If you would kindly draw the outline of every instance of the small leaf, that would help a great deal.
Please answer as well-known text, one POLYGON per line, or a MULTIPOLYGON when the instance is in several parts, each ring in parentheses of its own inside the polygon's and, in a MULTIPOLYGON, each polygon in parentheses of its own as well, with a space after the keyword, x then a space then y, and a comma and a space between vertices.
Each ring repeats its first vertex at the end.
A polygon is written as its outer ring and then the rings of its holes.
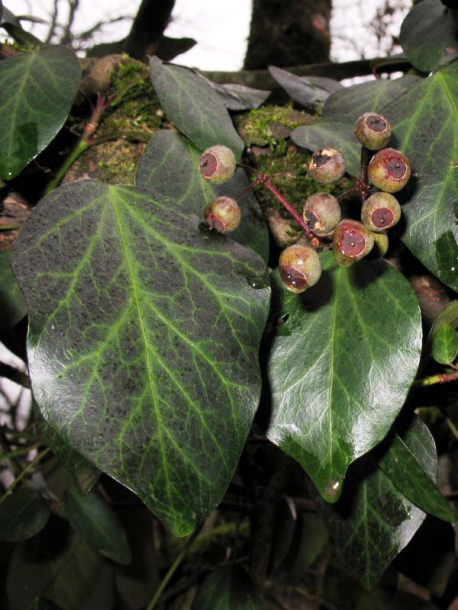
POLYGON ((225 105, 220 97, 204 79, 191 69, 170 64, 164 64, 156 57, 151 57, 150 62, 150 70, 152 82, 161 105, 171 122, 196 145, 199 149, 203 150, 214 144, 220 144, 225 145, 232 149, 238 160, 244 148, 243 141, 237 133, 225 105))
POLYGON ((400 32, 400 43, 408 59, 414 67, 423 72, 429 72, 437 68, 440 64, 455 58, 458 54, 458 44, 457 13, 456 9, 450 9, 445 7, 441 0, 423 0, 414 6, 403 21, 400 32))
POLYGON ((78 59, 70 49, 60 46, 49 46, 36 52, 20 54, 0 61, 0 89, 2 93, 0 100, 0 176, 9 180, 17 176, 27 164, 46 148, 64 124, 70 110, 79 86, 81 71, 78 59))
POLYGON ((13 268, 29 307, 29 367, 35 399, 45 420, 71 447, 94 465, 134 491, 176 535, 186 535, 218 505, 231 479, 259 403, 261 380, 258 351, 269 308, 269 288, 265 263, 258 255, 230 239, 199 228, 198 218, 158 193, 134 187, 108 186, 95 181, 80 181, 59 188, 39 203, 25 224, 14 247, 13 268))
POLYGON ((16 24, 8 22, 3 22, 2 26, 18 45, 25 46, 41 48, 44 44, 39 39, 16 24))
MULTIPOLYGON (((379 112, 391 100, 395 99, 403 92, 409 89, 421 79, 410 75, 394 80, 377 80, 345 88, 330 95, 324 106, 322 119, 312 125, 298 127, 292 132, 291 137, 296 144, 312 151, 327 147, 338 149, 345 156, 347 171, 354 176, 359 176, 360 166, 361 147, 354 134, 354 125, 358 117, 365 112, 379 112)), ((386 118, 391 121, 390 114, 385 114, 386 118)))
MULTIPOLYGON (((113 598, 114 584, 112 564, 95 552, 74 533, 60 540, 59 552, 39 562, 25 543, 16 545, 10 562, 7 581, 7 592, 11 610, 24 610, 38 597, 43 597, 65 610, 111 610, 115 607, 113 598)), ((57 531, 51 531, 47 535, 56 537, 57 531)))
POLYGON ((458 134, 455 128, 458 117, 458 110, 453 100, 458 97, 458 65, 454 63, 444 68, 405 91, 396 101, 386 106, 381 113, 390 118, 398 143, 397 147, 409 158, 414 176, 404 191, 399 193, 404 200, 403 211, 406 227, 401 239, 412 253, 435 275, 454 290, 458 291, 458 226, 455 213, 456 195, 458 188, 458 134))
POLYGON ((41 494, 33 490, 25 488, 21 488, 17 490, 0 505, 0 540, 11 542, 16 542, 29 539, 37 534, 45 527, 50 515, 50 509, 49 502, 43 498, 41 494))
POLYGON ((421 319, 416 297, 408 281, 397 271, 383 260, 363 261, 349 268, 338 268, 330 252, 322 254, 323 274, 318 284, 301 295, 295 295, 282 290, 282 302, 276 316, 288 315, 287 322, 280 327, 282 334, 275 338, 270 351, 269 376, 271 381, 272 413, 267 434, 270 440, 301 464, 327 501, 334 502, 339 498, 346 471, 350 463, 370 450, 385 437, 400 411, 417 371, 421 350, 421 319))
POLYGON ((457 521, 456 515, 449 503, 440 492, 436 485, 436 474, 432 468, 427 469, 434 472, 434 478, 430 476, 420 464, 416 456, 422 453, 428 453, 423 444, 428 436, 428 448, 434 446, 434 440, 431 436, 429 431, 420 419, 416 418, 408 432, 409 445, 415 444, 415 452, 411 450, 402 437, 396 434, 388 450, 380 461, 379 466, 384 473, 406 498, 422 510, 440 519, 453 523, 457 521))
POLYGON ((456 330, 449 324, 444 324, 438 328, 438 329, 434 336, 432 346, 432 356, 437 363, 444 364, 452 364, 458 353, 458 335, 456 330))
POLYGON ((226 565, 214 571, 201 586, 193 603, 192 610, 261 610, 265 607, 265 603, 259 590, 246 571, 238 565, 226 565))
POLYGON ((294 101, 305 107, 320 111, 322 110, 324 104, 331 94, 343 88, 339 81, 324 77, 299 77, 285 70, 273 66, 269 66, 269 71, 272 76, 288 94, 294 101))
MULTIPOLYGON (((403 494, 380 469, 374 469, 371 455, 360 459, 352 466, 351 475, 347 477, 341 498, 337 504, 331 505, 322 503, 323 515, 331 536, 343 554, 348 570, 368 589, 373 587, 396 555, 407 545, 427 515, 406 499, 403 494)), ((434 477, 437 466, 437 457, 433 440, 426 427, 422 422, 415 420, 404 438, 407 447, 429 477, 434 477)))
POLYGON ((65 505, 67 516, 72 527, 88 544, 103 556, 124 565, 129 564, 131 560, 131 553, 126 534, 113 510, 97 493, 93 492, 83 495, 75 488, 70 488, 65 495, 65 505))
MULTIPOLYGON (((203 178, 199 170, 199 161, 201 153, 189 140, 170 130, 157 131, 148 143, 145 151, 140 160, 137 172, 137 185, 143 188, 158 191, 162 194, 173 199, 176 205, 181 207, 183 212, 196 214, 203 222, 203 211, 206 205, 217 197, 223 195, 235 198, 249 186, 250 182, 243 170, 239 169, 230 181, 222 185, 211 184, 203 178)), ((242 220, 238 228, 231 233, 231 238, 254 250, 267 262, 269 247, 269 237, 266 222, 252 190, 250 190, 238 201, 242 214, 242 220)))
POLYGON ((237 111, 253 109, 257 108, 266 101, 270 94, 270 91, 256 89, 238 84, 223 84, 223 85, 208 81, 210 85, 219 95, 228 110, 237 111))

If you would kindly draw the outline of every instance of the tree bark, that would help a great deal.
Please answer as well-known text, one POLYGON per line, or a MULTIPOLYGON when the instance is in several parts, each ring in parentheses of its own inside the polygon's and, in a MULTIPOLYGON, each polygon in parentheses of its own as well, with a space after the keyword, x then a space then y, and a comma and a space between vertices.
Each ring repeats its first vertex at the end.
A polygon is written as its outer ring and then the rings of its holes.
POLYGON ((320 63, 329 60, 330 42, 329 24, 331 11, 331 0, 253 0, 250 32, 247 51, 244 64, 244 69, 264 69, 271 65, 278 67, 288 67, 312 63, 320 63))

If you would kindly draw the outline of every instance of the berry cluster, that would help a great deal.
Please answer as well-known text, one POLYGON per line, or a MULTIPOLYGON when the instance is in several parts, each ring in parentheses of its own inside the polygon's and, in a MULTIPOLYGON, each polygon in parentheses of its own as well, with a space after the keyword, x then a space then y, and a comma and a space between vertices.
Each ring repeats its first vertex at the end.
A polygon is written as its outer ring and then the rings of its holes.
MULTIPOLYGON (((298 243, 283 249, 279 259, 279 270, 282 281, 286 288, 293 292, 300 293, 317 283, 321 275, 321 265, 318 252, 331 247, 336 261, 341 266, 350 266, 368 255, 377 243, 379 253, 383 255, 388 249, 388 239, 386 231, 397 224, 401 217, 401 207, 394 195, 406 185, 411 175, 410 162, 400 151, 387 147, 391 137, 391 125, 387 119, 377 113, 365 113, 356 120, 354 130, 355 136, 362 145, 360 178, 354 180, 355 186, 338 198, 327 192, 318 192, 308 197, 304 204, 302 216, 290 205, 265 176, 250 168, 258 176, 252 187, 262 184, 268 188, 294 217, 303 229, 306 243, 298 243), (342 218, 341 199, 357 192, 361 198, 360 219, 342 218)), ((222 184, 233 176, 237 164, 232 151, 224 146, 216 145, 203 152, 199 164, 201 175, 212 183, 222 184)), ((318 184, 328 185, 340 180, 345 174, 345 159, 338 150, 326 148, 313 153, 308 168, 309 173, 318 184)), ((235 199, 223 196, 217 198, 205 207, 204 214, 209 228, 224 232, 237 228, 241 218, 240 209, 235 199)))

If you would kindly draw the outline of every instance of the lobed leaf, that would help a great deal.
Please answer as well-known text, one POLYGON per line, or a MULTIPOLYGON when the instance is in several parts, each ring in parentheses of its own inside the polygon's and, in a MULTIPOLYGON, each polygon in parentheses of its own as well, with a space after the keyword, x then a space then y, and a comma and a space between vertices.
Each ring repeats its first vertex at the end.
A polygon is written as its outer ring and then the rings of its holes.
POLYGON ((268 366, 271 385, 272 412, 267 434, 271 441, 299 462, 314 482, 323 498, 334 503, 341 493, 343 481, 349 464, 369 451, 385 437, 400 411, 417 371, 421 350, 421 319, 417 301, 409 283, 401 274, 383 260, 364 261, 349 268, 339 268, 330 252, 322 254, 323 274, 319 283, 301 295, 282 292, 279 310, 276 315, 288 319, 272 342, 268 366))
POLYGON ((403 215, 405 219, 405 229, 402 239, 411 252, 437 277, 454 290, 458 292, 458 228, 456 210, 456 193, 458 189, 458 133, 455 127, 458 120, 458 63, 453 63, 407 90, 394 102, 386 106, 383 111, 390 119, 401 150, 410 160, 414 177, 408 186, 404 195, 403 215))
MULTIPOLYGON (((381 469, 374 468, 368 455, 353 465, 351 475, 346 481, 343 493, 338 503, 333 505, 322 503, 323 516, 329 529, 330 534, 340 548, 350 572, 368 589, 374 586, 393 559, 407 545, 422 523, 426 515, 406 498, 402 492, 386 475, 381 469)), ((411 453, 431 479, 436 476, 437 457, 432 437, 424 424, 416 417, 404 438, 405 443, 411 453)))
POLYGON ((56 45, 43 48, 39 51, 20 54, 0 61, 0 89, 2 93, 0 100, 0 176, 8 180, 18 175, 25 166, 47 147, 63 125, 69 113, 79 86, 81 71, 79 62, 75 54, 68 48, 56 45))
POLYGON ((197 73, 191 69, 180 66, 163 63, 158 57, 151 57, 150 62, 150 72, 152 82, 161 105, 170 121, 200 149, 203 150, 214 144, 222 144, 231 148, 239 161, 244 146, 243 141, 237 133, 223 101, 216 91, 197 73))
POLYGON ((200 229, 197 217, 181 210, 170 198, 136 187, 111 187, 95 181, 81 181, 60 188, 40 202, 24 226, 13 254, 13 268, 31 312, 28 344, 30 373, 34 394, 43 417, 62 439, 96 466, 133 490, 176 536, 187 534, 220 502, 235 469, 258 404, 261 384, 257 354, 269 306, 266 267, 258 255, 228 238, 200 229))
MULTIPOLYGON (((185 213, 193 213, 203 220, 203 211, 207 203, 222 195, 236 198, 249 186, 250 182, 242 169, 238 169, 232 179, 223 185, 213 185, 203 178, 199 170, 200 151, 181 135, 169 130, 162 130, 154 134, 140 160, 137 172, 137 185, 143 188, 152 189, 172 198, 177 206, 185 213)), ((238 200, 242 214, 240 226, 230 234, 231 238, 251 248, 267 262, 269 247, 269 238, 266 222, 252 190, 238 200)))

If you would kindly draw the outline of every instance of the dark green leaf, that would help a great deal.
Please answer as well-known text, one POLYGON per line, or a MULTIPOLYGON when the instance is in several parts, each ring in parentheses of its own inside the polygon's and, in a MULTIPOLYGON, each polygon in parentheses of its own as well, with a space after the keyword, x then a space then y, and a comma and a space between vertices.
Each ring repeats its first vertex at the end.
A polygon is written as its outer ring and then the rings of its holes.
POLYGON ((192 610, 262 610, 264 607, 264 602, 261 593, 246 571, 238 565, 226 565, 214 571, 200 588, 196 597, 193 603, 192 610))
MULTIPOLYGON (((411 88, 420 79, 412 76, 406 76, 395 80, 379 80, 348 87, 333 93, 327 100, 324 107, 322 119, 312 125, 297 127, 292 133, 292 138, 297 145, 312 151, 327 147, 338 149, 345 156, 347 171, 354 176, 359 176, 360 170, 360 156, 361 146, 354 135, 354 125, 358 117, 365 112, 379 112, 391 100, 395 99, 404 91, 411 88)), ((386 115, 387 119, 391 121, 391 117, 386 115)))
POLYGON ((30 310, 29 364, 34 394, 44 418, 77 452, 138 494, 145 503, 177 535, 186 535, 220 502, 235 469, 259 401, 261 381, 257 355, 269 305, 269 291, 265 265, 260 257, 227 237, 200 229, 196 215, 182 212, 173 201, 153 192, 131 187, 112 187, 93 181, 80 181, 59 189, 39 203, 20 234, 13 257, 13 267, 30 310))
POLYGON ((223 101, 204 78, 191 69, 170 64, 164 64, 156 57, 151 57, 150 62, 150 70, 152 82, 159 100, 170 121, 196 145, 199 149, 203 150, 214 144, 222 144, 231 148, 239 161, 244 146, 243 142, 237 133, 223 101))
POLYGON ((2 26, 18 45, 41 48, 43 44, 39 39, 16 24, 8 22, 3 22, 2 26))
POLYGON ((125 565, 131 562, 131 552, 126 534, 114 512, 101 496, 94 492, 90 492, 85 495, 81 494, 77 488, 69 488, 65 495, 65 507, 69 521, 73 529, 93 548, 103 556, 125 565))
POLYGON ((437 68, 440 64, 455 58, 458 54, 458 11, 446 8, 440 0, 423 0, 411 9, 402 24, 400 34, 400 43, 408 59, 414 67, 423 72, 429 72, 437 68))
POLYGON ((410 160, 414 176, 409 185, 400 194, 405 200, 403 207, 406 229, 402 236, 403 241, 416 257, 435 275, 454 290, 458 291, 458 226, 455 213, 456 195, 458 188, 458 133, 455 128, 458 120, 458 108, 454 101, 458 96, 458 64, 452 64, 407 90, 395 102, 385 107, 382 111, 391 120, 399 147, 410 160))
POLYGON ((62 610, 60 606, 57 605, 50 601, 40 597, 35 599, 27 608, 27 610, 62 610))
POLYGON ((53 602, 65 610, 112 610, 114 606, 113 591, 114 590, 112 565, 75 535, 71 535, 60 552, 43 561, 37 561, 25 543, 17 544, 14 550, 9 569, 7 583, 9 610, 23 610, 31 604, 36 597, 42 597, 53 602))
POLYGON ((21 488, 16 491, 0 505, 0 540, 11 542, 26 540, 34 536, 44 528, 49 518, 50 512, 49 502, 43 498, 41 494, 33 490, 25 488, 21 488))
MULTIPOLYGON (((352 466, 351 475, 346 479, 342 496, 338 503, 334 505, 322 503, 323 514, 331 536, 340 548, 350 572, 368 589, 374 586, 393 559, 409 542, 425 518, 425 513, 411 503, 380 469, 374 469, 370 456, 366 456, 352 466)), ((433 439, 424 425, 417 418, 403 440, 421 466, 431 478, 435 476, 437 465, 437 458, 433 439)))
POLYGON ((24 167, 41 152, 45 149, 61 128, 67 118, 79 86, 81 71, 78 59, 69 48, 58 46, 49 46, 36 52, 20 54, 0 61, 0 89, 2 93, 0 100, 0 176, 8 180, 17 176, 24 167))
POLYGON ((324 77, 299 77, 287 71, 276 67, 270 66, 269 71, 272 76, 288 94, 294 101, 305 107, 320 111, 322 110, 324 104, 331 94, 343 88, 339 81, 324 77))
POLYGON ((10 264, 11 251, 7 250, 0 253, 0 309, 2 313, 0 323, 0 337, 7 331, 14 326, 27 315, 27 307, 25 301, 14 276, 10 264))
POLYGON ((397 271, 383 260, 359 263, 349 268, 338 268, 330 252, 322 255, 324 273, 318 284, 301 295, 283 292, 282 301, 277 316, 287 316, 286 324, 280 327, 282 334, 274 339, 270 354, 269 369, 272 398, 272 411, 268 435, 271 440, 301 464, 326 500, 332 502, 338 500, 347 468, 357 458, 366 453, 385 437, 402 406, 415 376, 421 351, 421 319, 417 301, 408 281, 397 271))
POLYGON ((10 10, 5 7, 2 8, 1 22, 2 27, 4 23, 9 23, 17 26, 18 27, 22 27, 20 26, 20 22, 18 19, 10 10))
MULTIPOLYGON (((220 195, 225 195, 236 198, 250 183, 243 170, 239 169, 230 181, 222 185, 211 184, 203 178, 198 168, 201 152, 182 136, 169 130, 163 130, 156 133, 149 142, 139 164, 137 172, 137 185, 143 188, 155 190, 173 199, 183 212, 195 214, 203 220, 203 212, 205 205, 220 195)), ((269 238, 266 223, 252 190, 249 190, 239 201, 242 214, 242 220, 238 228, 230 234, 231 238, 251 248, 267 262, 269 246, 269 238)))
POLYGON ((383 472, 405 497, 422 510, 443 520, 456 523, 457 518, 451 506, 438 489, 435 483, 437 477, 434 468, 428 468, 428 472, 433 472, 433 477, 421 466, 416 456, 430 453, 435 441, 423 423, 418 419, 411 427, 408 432, 408 440, 413 449, 408 446, 403 438, 396 434, 388 450, 380 461, 379 466, 383 472))
POLYGON ((449 364, 454 362, 458 352, 458 335, 456 330, 449 324, 443 324, 435 333, 432 345, 432 356, 436 362, 443 364, 449 364))
POLYGON ((257 108, 266 101, 270 94, 270 91, 256 89, 238 84, 227 84, 221 85, 213 82, 207 81, 214 90, 216 91, 228 110, 237 111, 253 109, 257 108))

